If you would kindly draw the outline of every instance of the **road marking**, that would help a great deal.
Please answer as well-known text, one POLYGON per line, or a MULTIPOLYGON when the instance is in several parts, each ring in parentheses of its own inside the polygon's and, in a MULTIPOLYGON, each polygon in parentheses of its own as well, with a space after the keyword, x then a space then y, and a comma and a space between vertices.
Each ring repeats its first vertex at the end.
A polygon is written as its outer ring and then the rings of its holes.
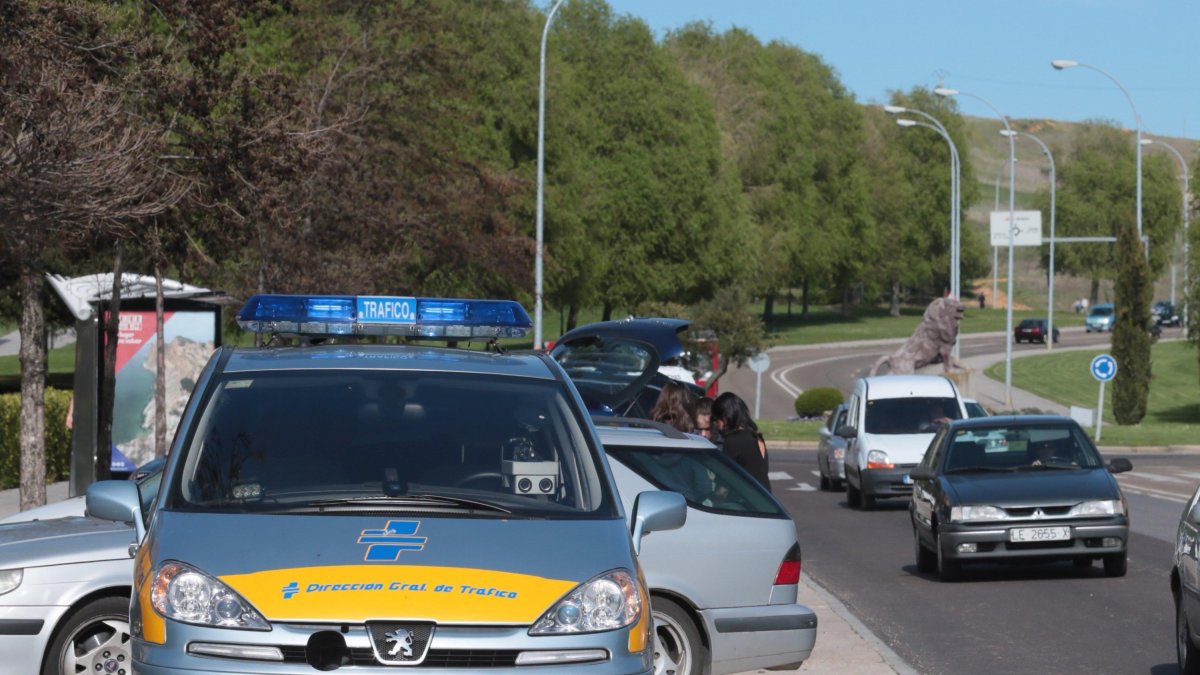
POLYGON ((796 369, 841 360, 857 358, 861 358, 864 354, 845 354, 837 356, 829 357, 793 364, 784 368, 773 370, 770 374, 770 379, 786 392, 794 398, 800 395, 804 390, 787 381, 787 377, 790 372, 796 369))
POLYGON ((821 474, 819 470, 812 470, 811 473, 815 476, 820 477, 821 474))
POLYGON ((1188 502, 1189 498, 1179 496, 1174 494, 1152 489, 1123 486, 1123 489, 1127 492, 1152 497, 1183 504, 1188 502))
POLYGON ((816 491, 816 488, 811 485, 803 482, 798 484, 794 487, 788 488, 789 491, 796 491, 809 492, 816 491))
POLYGON ((1181 472, 1177 475, 1184 477, 1195 480, 1200 480, 1200 473, 1192 472, 1181 472))
POLYGON ((774 471, 768 473, 768 478, 771 480, 792 480, 793 478, 790 474, 785 471, 774 471))
POLYGON ((1151 473, 1138 472, 1134 471, 1126 475, 1131 478, 1139 478, 1156 482, 1165 482, 1186 484, 1190 482, 1184 479, 1173 476, 1168 476, 1151 473))

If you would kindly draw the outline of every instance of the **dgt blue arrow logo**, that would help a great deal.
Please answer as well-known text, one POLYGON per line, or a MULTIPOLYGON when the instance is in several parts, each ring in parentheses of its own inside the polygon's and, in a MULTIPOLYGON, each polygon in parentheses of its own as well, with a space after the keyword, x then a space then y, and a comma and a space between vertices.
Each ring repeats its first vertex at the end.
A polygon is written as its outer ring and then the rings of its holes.
POLYGON ((1113 357, 1106 354, 1095 356, 1090 365, 1090 370, 1095 379, 1101 382, 1106 382, 1114 378, 1117 372, 1117 363, 1113 357))

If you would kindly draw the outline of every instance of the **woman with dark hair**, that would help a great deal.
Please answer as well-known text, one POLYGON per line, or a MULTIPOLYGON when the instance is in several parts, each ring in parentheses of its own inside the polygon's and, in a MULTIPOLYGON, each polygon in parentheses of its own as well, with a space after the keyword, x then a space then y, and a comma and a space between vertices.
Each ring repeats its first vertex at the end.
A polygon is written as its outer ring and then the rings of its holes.
POLYGON ((695 414, 695 397, 682 383, 672 381, 664 384, 659 396, 649 415, 652 420, 668 424, 685 433, 693 433, 696 427, 695 414))
POLYGON ((768 475, 768 460, 765 443, 744 401, 733 392, 725 392, 717 397, 713 404, 712 420, 718 430, 724 437, 723 451, 755 478, 769 491, 771 487, 768 475))

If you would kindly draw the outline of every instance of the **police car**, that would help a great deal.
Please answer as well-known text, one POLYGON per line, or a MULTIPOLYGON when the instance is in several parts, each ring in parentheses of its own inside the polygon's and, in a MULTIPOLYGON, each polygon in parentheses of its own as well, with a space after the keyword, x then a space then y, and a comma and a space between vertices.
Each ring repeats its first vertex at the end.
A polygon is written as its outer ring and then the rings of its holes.
POLYGON ((205 367, 179 426, 149 523, 143 523, 132 481, 107 481, 93 485, 86 496, 89 514, 133 523, 138 532, 130 621, 134 672, 150 675, 170 673, 308 673, 346 668, 356 672, 395 666, 421 666, 424 672, 465 672, 487 667, 519 672, 647 673, 653 670, 653 630, 649 594, 635 555, 648 532, 681 528, 688 512, 680 494, 647 489, 630 507, 630 527, 605 456, 579 394, 556 362, 544 354, 505 354, 497 341, 526 335, 531 321, 515 302, 354 296, 255 296, 239 312, 239 324, 264 336, 265 348, 221 348, 205 367), (485 351, 426 346, 421 340, 487 343, 485 351))

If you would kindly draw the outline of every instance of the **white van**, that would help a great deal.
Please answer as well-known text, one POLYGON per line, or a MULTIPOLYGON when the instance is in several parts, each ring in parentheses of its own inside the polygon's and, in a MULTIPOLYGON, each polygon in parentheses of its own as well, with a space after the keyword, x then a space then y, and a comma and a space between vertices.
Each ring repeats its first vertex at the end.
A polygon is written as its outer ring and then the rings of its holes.
POLYGON ((947 420, 968 417, 963 400, 955 384, 948 377, 937 375, 888 375, 857 379, 848 403, 847 423, 836 431, 846 440, 845 465, 848 505, 855 508, 871 509, 878 498, 907 497, 912 493, 912 482, 908 472, 920 462, 938 427, 947 420))

